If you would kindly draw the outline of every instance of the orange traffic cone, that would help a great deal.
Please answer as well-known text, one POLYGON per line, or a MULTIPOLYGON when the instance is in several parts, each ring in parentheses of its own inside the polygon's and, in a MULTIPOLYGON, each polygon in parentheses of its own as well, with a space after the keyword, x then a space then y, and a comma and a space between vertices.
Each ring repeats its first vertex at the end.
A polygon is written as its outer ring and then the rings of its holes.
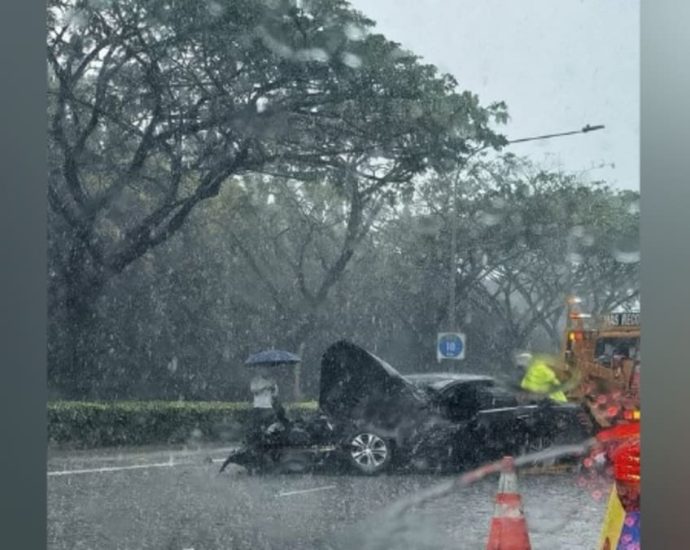
POLYGON ((521 498, 517 486, 517 477, 512 457, 505 457, 502 462, 501 472, 494 514, 491 523, 490 532, 486 548, 488 550, 531 550, 526 522, 523 514, 521 498))

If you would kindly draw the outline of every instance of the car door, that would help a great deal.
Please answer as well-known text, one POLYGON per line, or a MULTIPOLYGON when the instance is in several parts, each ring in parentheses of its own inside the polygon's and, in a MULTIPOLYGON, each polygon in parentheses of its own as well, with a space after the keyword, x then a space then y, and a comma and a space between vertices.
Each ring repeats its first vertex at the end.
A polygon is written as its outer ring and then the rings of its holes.
POLYGON ((453 384, 441 393, 438 403, 439 411, 443 417, 454 423, 466 423, 475 418, 480 409, 481 401, 476 385, 468 383, 453 384))
POLYGON ((448 443, 451 447, 452 461, 458 464, 470 464, 475 463, 483 457, 486 448, 484 435, 478 428, 476 419, 481 407, 481 398, 476 383, 463 382, 450 385, 441 391, 436 401, 436 408, 439 414, 447 424, 448 443))
POLYGON ((531 415, 533 407, 520 407, 514 393, 494 382, 488 382, 476 386, 476 395, 478 403, 478 409, 474 425, 475 440, 482 450, 484 459, 496 459, 507 453, 511 454, 521 447, 525 432, 522 417, 531 415))

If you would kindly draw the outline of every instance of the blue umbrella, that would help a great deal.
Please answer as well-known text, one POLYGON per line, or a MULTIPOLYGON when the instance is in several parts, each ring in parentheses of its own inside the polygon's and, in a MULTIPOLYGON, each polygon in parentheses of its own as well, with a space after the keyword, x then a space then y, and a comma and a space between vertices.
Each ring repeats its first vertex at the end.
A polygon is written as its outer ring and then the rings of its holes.
POLYGON ((245 365, 250 366, 274 366, 286 364, 293 364, 300 363, 301 361, 300 357, 290 352, 279 350, 267 350, 252 355, 245 361, 245 365))

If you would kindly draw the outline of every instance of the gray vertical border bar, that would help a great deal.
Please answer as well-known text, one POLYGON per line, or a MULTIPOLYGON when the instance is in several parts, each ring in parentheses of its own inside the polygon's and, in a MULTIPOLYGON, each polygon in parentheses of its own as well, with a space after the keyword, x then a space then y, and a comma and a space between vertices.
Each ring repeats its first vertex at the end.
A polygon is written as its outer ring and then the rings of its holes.
POLYGON ((0 454, 0 545, 4 548, 38 549, 46 547, 46 405, 46 364, 46 276, 45 261, 46 239, 46 208, 45 193, 46 171, 46 3, 6 0, 0 3, 0 57, 2 61, 2 77, 0 81, 0 149, 2 182, 0 186, 0 241, 2 249, 2 266, 0 276, 2 324, 0 328, 2 356, 0 391, 0 412, 2 447, 0 454))
POLYGON ((642 353, 643 359, 642 388, 642 494, 642 546, 645 550, 690 548, 690 523, 688 519, 690 492, 690 316, 690 109, 688 105, 690 92, 690 3, 673 0, 642 0, 641 37, 642 112, 641 121, 642 309, 642 353))

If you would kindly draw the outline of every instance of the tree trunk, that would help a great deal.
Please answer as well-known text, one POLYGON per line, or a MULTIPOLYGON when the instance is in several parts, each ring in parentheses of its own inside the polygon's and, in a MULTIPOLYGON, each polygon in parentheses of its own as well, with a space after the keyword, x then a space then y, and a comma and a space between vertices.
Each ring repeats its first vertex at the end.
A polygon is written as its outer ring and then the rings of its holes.
MULTIPOLYGON (((294 371, 294 385, 293 398, 295 402, 299 402, 302 398, 301 379, 301 372, 302 362, 295 364, 294 371)), ((306 346, 305 342, 301 342, 298 349, 298 356, 302 359, 306 346)))
POLYGON ((93 322, 93 308, 82 296, 74 296, 75 289, 70 289, 70 296, 65 304, 66 310, 66 326, 64 330, 66 353, 64 358, 66 362, 62 365, 60 377, 58 381, 59 386, 69 399, 83 399, 88 395, 93 382, 91 368, 94 361, 92 346, 93 322))
POLYGON ((55 314, 49 321, 53 325, 52 332, 54 341, 53 352, 49 358, 50 383, 63 399, 83 399, 93 392, 96 372, 94 368, 97 360, 97 350, 95 344, 96 329, 95 304, 102 291, 106 279, 97 273, 87 273, 84 265, 72 264, 72 269, 64 270, 62 280, 56 284, 56 294, 53 298, 62 314, 55 314))
MULTIPOLYGON (((304 359, 304 355, 314 331, 316 324, 316 313, 310 312, 306 317, 294 330, 289 336, 287 340, 290 346, 297 350, 297 353, 302 360, 304 359)), ((293 395, 295 400, 298 401, 304 397, 304 391, 305 383, 308 389, 312 384, 311 380, 305 380, 305 374, 309 377, 309 373, 304 373, 303 362, 295 366, 294 375, 294 386, 293 395)))

